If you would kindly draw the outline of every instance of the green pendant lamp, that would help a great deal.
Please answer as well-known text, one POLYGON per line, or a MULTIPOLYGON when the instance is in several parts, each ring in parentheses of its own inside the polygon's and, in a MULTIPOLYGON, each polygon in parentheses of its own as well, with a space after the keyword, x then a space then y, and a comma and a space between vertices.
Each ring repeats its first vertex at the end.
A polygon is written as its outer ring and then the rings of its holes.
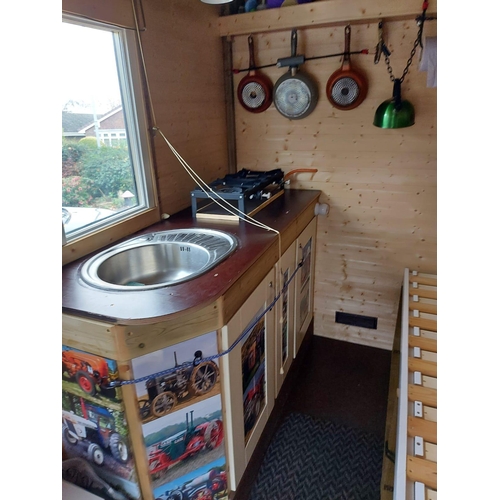
POLYGON ((415 111, 413 106, 409 101, 401 99, 401 86, 408 72, 411 65, 418 46, 422 46, 422 35, 425 19, 433 19, 426 16, 426 11, 428 7, 428 1, 423 1, 423 14, 416 19, 419 26, 418 33, 405 68, 400 78, 395 78, 389 61, 390 52, 383 41, 382 32, 382 22, 379 22, 379 41, 375 62, 377 63, 381 53, 384 53, 388 72, 393 83, 393 95, 391 99, 385 101, 377 108, 373 123, 377 127, 388 129, 395 129, 409 127, 415 124, 415 111))
POLYGON ((415 111, 413 105, 408 101, 401 98, 401 79, 394 79, 393 95, 392 98, 383 102, 377 109, 375 115, 373 124, 378 127, 388 129, 406 128, 415 124, 415 111))

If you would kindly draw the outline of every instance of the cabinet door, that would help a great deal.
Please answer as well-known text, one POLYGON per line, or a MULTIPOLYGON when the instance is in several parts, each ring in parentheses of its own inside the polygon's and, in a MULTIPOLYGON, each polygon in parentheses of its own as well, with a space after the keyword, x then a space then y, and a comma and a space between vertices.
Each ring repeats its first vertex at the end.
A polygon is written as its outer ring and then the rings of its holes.
POLYGON ((315 265, 316 233, 317 219, 315 217, 296 240, 296 259, 297 265, 302 261, 303 264, 296 276, 295 293, 295 331, 294 356, 296 356, 313 316, 314 271, 315 265))
POLYGON ((275 394, 275 306, 261 318, 262 314, 274 299, 276 293, 273 268, 227 325, 222 328, 222 346, 224 350, 230 348, 243 333, 244 337, 227 355, 222 357, 224 401, 230 490, 235 490, 265 426, 274 404, 275 394))
POLYGON ((217 332, 213 331, 131 360, 134 377, 140 381, 135 384, 137 410, 141 418, 141 429, 153 498, 186 498, 181 492, 188 492, 196 484, 217 478, 217 483, 213 482, 210 487, 214 493, 217 488, 218 499, 227 499, 223 495, 226 488, 225 473, 226 464, 224 440, 224 430, 219 362, 218 358, 212 359, 218 352, 217 332))
POLYGON ((296 280, 295 276, 291 278, 296 268, 296 245, 294 242, 283 255, 281 259, 276 265, 276 289, 282 293, 276 305, 276 396, 277 396, 291 365, 294 355, 295 310, 295 284, 296 280), (284 287, 288 281, 291 281, 285 289, 284 287))

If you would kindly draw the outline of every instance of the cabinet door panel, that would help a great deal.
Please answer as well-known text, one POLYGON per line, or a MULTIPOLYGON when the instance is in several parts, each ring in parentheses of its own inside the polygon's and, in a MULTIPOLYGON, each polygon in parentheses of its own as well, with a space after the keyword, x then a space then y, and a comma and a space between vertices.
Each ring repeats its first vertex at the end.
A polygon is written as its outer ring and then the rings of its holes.
POLYGON ((290 367, 294 356, 295 314, 295 287, 296 277, 290 279, 296 268, 296 245, 293 243, 283 255, 280 261, 276 265, 276 272, 277 290, 282 290, 282 294, 279 299, 276 306, 276 396, 277 396, 290 367), (289 280, 291 280, 285 290, 284 286, 289 280))
POLYGON ((295 336, 294 357, 296 356, 313 316, 314 271, 315 267, 316 235, 317 219, 315 217, 301 234, 296 242, 296 258, 297 266, 302 260, 303 264, 296 277, 295 294, 295 336))
POLYGON ((259 319, 259 317, 275 297, 274 268, 255 290, 236 314, 222 330, 222 349, 229 349, 244 331, 245 336, 230 353, 222 358, 223 370, 223 388, 225 407, 230 489, 235 490, 259 439, 274 405, 275 391, 275 307, 259 319))

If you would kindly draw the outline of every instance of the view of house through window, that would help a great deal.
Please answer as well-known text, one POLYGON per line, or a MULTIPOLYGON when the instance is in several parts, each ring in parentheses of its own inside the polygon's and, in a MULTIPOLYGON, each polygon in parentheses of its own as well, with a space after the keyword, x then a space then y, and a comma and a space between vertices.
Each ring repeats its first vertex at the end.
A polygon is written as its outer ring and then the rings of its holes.
POLYGON ((123 47, 124 36, 117 30, 100 26, 89 26, 63 21, 61 46, 63 71, 62 86, 62 218, 66 237, 84 232, 116 219, 116 215, 146 204, 139 172, 145 170, 138 163, 142 163, 138 130, 133 129, 135 118, 132 110, 127 117, 126 111, 134 109, 132 97, 128 80, 132 77, 127 72, 128 65, 125 61, 123 47))

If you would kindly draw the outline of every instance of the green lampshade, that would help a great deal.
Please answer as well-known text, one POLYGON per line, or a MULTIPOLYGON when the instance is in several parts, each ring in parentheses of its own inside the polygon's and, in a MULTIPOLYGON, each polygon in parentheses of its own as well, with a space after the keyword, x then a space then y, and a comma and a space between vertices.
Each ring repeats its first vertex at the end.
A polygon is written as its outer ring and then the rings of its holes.
POLYGON ((399 79, 395 79, 394 83, 393 98, 383 102, 377 109, 375 115, 373 124, 378 127, 389 129, 404 128, 414 125, 415 121, 415 111, 413 106, 409 101, 401 99, 401 83, 399 79))

